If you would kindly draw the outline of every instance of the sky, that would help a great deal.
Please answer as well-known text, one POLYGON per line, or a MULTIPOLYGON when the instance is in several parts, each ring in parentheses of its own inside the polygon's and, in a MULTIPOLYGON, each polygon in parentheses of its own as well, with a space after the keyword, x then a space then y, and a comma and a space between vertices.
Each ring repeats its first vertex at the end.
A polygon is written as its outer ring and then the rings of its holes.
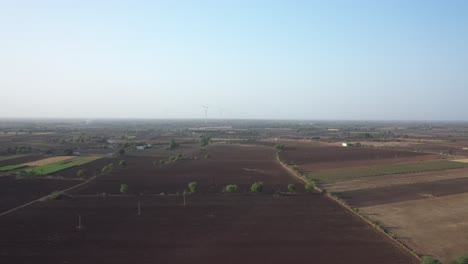
POLYGON ((185 1, 51 0, 0 0, 0 118, 204 118, 203 105, 208 105, 208 118, 343 120, 468 120, 468 1, 399 0, 381 1, 331 1, 268 0, 185 1))

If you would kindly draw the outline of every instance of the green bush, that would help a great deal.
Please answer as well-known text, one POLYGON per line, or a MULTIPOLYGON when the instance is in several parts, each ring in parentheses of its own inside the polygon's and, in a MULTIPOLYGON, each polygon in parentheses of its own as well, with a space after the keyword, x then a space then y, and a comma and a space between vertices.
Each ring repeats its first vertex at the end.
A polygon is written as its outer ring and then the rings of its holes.
POLYGON ((62 194, 58 191, 54 191, 51 195, 48 196, 48 199, 53 200, 59 200, 61 198, 62 194))
POLYGON ((314 191, 316 184, 315 186, 315 182, 311 181, 309 181, 305 186, 305 190, 309 192, 310 192, 314 191))
POLYGON ((210 137, 206 136, 202 136, 200 139, 200 144, 203 148, 204 147, 208 145, 212 142, 210 137))
POLYGON ((288 184, 288 187, 287 185, 289 192, 294 192, 296 188, 297 187, 293 184, 288 184))
POLYGON ((119 166, 126 166, 127 164, 125 160, 121 160, 119 163, 119 166))
POLYGON ((191 193, 195 193, 197 190, 197 186, 198 188, 197 182, 190 182, 188 185, 188 187, 191 193))
POLYGON ((234 184, 230 184, 226 186, 225 187, 225 192, 231 193, 236 192, 237 192, 238 188, 238 186, 234 184))
POLYGON ((284 150, 284 145, 282 144, 277 144, 273 147, 279 152, 282 152, 280 151, 284 150))
POLYGON ((432 257, 428 256, 424 256, 421 261, 420 263, 423 264, 443 264, 440 261, 432 257))
POLYGON ((259 193, 263 191, 263 182, 256 182, 252 184, 250 189, 251 191, 252 192, 259 193))
POLYGON ((454 264, 468 264, 468 255, 464 255, 458 258, 453 262, 451 263, 454 264))
POLYGON ((77 172, 76 176, 77 174, 77 177, 82 177, 86 175, 86 170, 82 169, 81 169, 77 172))
POLYGON ((109 164, 103 167, 102 172, 104 173, 106 172, 110 172, 114 167, 113 163, 109 163, 109 164))
POLYGON ((128 185, 126 184, 121 184, 120 187, 120 192, 124 194, 126 194, 128 191, 128 185))
POLYGON ((210 159, 212 157, 208 154, 207 154, 203 157, 206 159, 210 159))
POLYGON ((179 146, 179 144, 173 139, 172 139, 169 145, 166 149, 168 150, 172 150, 178 148, 179 146))

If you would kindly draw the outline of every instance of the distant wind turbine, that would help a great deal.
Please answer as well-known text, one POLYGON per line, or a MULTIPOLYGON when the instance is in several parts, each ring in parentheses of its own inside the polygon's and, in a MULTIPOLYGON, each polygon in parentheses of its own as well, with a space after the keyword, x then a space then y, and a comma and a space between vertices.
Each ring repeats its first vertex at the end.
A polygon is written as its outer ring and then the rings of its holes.
POLYGON ((223 116, 223 113, 224 109, 220 106, 219 108, 218 106, 219 110, 220 117, 222 120, 223 116))
POLYGON ((205 115, 205 124, 207 124, 208 112, 208 110, 209 106, 207 105, 202 105, 203 109, 204 107, 205 115))

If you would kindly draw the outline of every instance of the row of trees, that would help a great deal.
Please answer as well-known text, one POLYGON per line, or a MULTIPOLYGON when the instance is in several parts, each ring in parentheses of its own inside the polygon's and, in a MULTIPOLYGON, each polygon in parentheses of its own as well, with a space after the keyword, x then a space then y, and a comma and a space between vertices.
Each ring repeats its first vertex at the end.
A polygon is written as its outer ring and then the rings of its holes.
MULTIPOLYGON (((434 258, 429 256, 422 257, 421 264, 442 264, 442 262, 437 259, 434 258)), ((451 262, 449 263, 452 264, 468 264, 468 255, 464 255, 451 262)))
MULTIPOLYGON (((255 182, 250 186, 250 191, 253 193, 259 193, 263 192, 264 188, 264 183, 262 182, 255 182)), ((224 187, 224 191, 228 193, 233 193, 238 191, 238 185, 234 184, 229 184, 224 187)), ((190 182, 187 186, 191 194, 192 193, 196 193, 198 190, 198 183, 196 182, 190 182)), ((314 183, 309 183, 305 185, 305 190, 309 192, 313 191, 315 187, 314 183)), ((124 194, 128 192, 128 185, 126 184, 121 184, 120 188, 120 192, 124 194)), ((293 192, 297 189, 295 184, 288 184, 287 188, 288 188, 289 192, 293 192)))

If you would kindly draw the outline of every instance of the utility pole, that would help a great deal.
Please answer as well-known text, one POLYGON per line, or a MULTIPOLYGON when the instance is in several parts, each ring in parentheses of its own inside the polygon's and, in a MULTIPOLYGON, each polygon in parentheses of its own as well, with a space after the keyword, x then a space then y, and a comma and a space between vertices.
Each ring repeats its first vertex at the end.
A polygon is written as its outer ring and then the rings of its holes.
POLYGON ((82 215, 78 214, 78 224, 77 229, 82 230, 80 229, 84 229, 83 228, 81 220, 81 216, 82 215))

